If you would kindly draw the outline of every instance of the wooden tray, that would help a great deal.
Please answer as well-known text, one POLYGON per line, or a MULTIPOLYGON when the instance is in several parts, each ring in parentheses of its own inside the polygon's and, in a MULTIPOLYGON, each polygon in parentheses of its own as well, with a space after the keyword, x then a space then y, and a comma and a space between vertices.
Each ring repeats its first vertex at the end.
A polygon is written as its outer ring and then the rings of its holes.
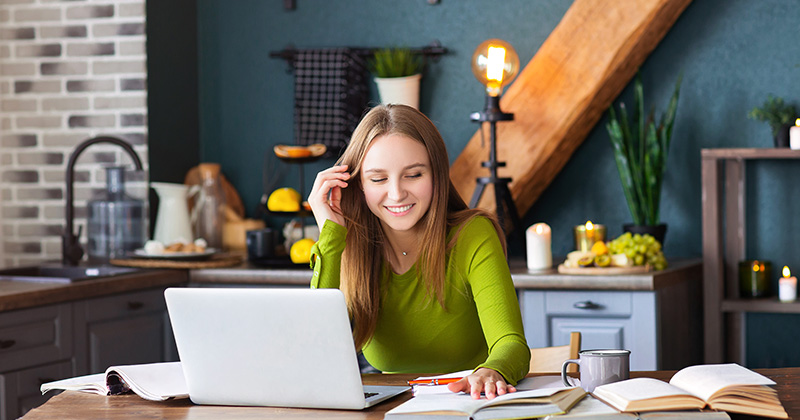
POLYGON ((652 271, 652 267, 648 265, 628 267, 567 267, 560 263, 557 268, 558 272, 563 274, 584 275, 617 275, 640 274, 647 273, 652 271))
POLYGON ((165 260, 143 259, 132 258, 130 259, 111 259, 110 264, 117 266, 135 267, 144 268, 163 268, 186 269, 218 268, 234 266, 242 263, 245 255, 233 253, 225 253, 207 260, 197 261, 165 260))

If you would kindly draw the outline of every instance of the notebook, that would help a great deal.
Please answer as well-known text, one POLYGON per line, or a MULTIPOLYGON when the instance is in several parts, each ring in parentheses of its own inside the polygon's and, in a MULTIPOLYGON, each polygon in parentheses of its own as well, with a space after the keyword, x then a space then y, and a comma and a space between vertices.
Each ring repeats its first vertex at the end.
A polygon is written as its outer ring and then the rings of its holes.
POLYGON ((356 409, 369 407, 410 389, 405 386, 363 386, 343 294, 337 289, 170 288, 165 291, 165 298, 190 398, 195 404, 356 409))

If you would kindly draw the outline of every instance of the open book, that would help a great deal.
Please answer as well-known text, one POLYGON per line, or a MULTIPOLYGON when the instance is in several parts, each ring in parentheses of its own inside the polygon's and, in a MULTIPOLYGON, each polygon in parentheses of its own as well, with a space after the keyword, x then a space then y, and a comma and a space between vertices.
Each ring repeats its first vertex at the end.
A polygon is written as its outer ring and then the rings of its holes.
POLYGON ((544 420, 576 419, 579 420, 690 420, 694 419, 699 420, 730 420, 730 416, 724 411, 699 410, 667 411, 639 413, 632 413, 620 412, 589 394, 579 402, 566 414, 546 416, 544 420))
POLYGON ((468 394, 448 394, 424 395, 413 398, 387 412, 384 418, 388 420, 419 419, 461 419, 484 420, 513 419, 540 417, 551 414, 565 413, 586 394, 584 390, 578 387, 568 388, 561 387, 519 391, 499 396, 491 400, 483 398, 475 400, 468 394))
POLYGON ((180 362, 116 366, 109 367, 105 373, 81 376, 42 384, 40 389, 43 394, 51 390, 70 390, 93 393, 101 395, 114 395, 123 394, 131 391, 145 399, 155 401, 182 398, 188 398, 188 392, 180 362))
POLYGON ((708 408, 715 410, 778 418, 789 418, 775 390, 767 385, 776 385, 773 381, 753 371, 736 364, 701 365, 688 367, 677 372, 668 383, 653 378, 636 378, 596 387, 593 394, 623 412, 638 412, 708 408))
MULTIPOLYGON (((539 376, 526 377, 519 381, 515 387, 518 391, 548 388, 563 388, 564 386, 560 375, 543 375, 539 376)), ((442 385, 422 384, 414 384, 412 387, 412 395, 417 396, 439 394, 454 394, 449 389, 447 384, 442 385)), ((466 370, 442 375, 432 376, 426 376, 415 378, 415 380, 422 380, 445 379, 454 378, 459 379, 472 373, 472 370, 466 370)), ((580 385, 578 379, 572 378, 576 386, 580 385)))

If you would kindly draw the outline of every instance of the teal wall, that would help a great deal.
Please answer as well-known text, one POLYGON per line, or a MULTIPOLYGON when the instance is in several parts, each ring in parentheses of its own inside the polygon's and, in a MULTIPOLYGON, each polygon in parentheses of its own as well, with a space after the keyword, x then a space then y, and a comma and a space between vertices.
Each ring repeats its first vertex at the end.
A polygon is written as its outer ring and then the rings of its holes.
MULTIPOLYGON (((421 109, 437 124, 447 143, 452 163, 476 129, 467 116, 483 106, 482 88, 470 73, 469 60, 474 47, 489 37, 503 38, 516 47, 522 63, 528 62, 571 5, 566 0, 442 0, 441 4, 430 5, 424 0, 377 0, 297 1, 297 10, 286 11, 279 1, 247 0, 228 1, 201 0, 197 1, 199 66, 200 160, 219 162, 242 196, 251 216, 262 193, 262 169, 266 159, 283 174, 269 179, 270 187, 296 185, 297 170, 270 161, 272 145, 293 142, 293 80, 285 61, 270 58, 268 53, 292 45, 299 47, 378 46, 401 44, 417 47, 438 39, 451 52, 429 67, 424 77, 421 109)), ((798 105, 800 92, 800 4, 795 0, 694 0, 642 67, 646 104, 663 110, 679 72, 685 74, 663 193, 662 220, 670 225, 665 246, 668 257, 699 257, 701 253, 700 149, 722 147, 771 147, 772 141, 767 124, 747 119, 747 112, 772 93, 798 105)), ((541 220, 551 224, 554 234, 553 253, 560 256, 571 250, 571 227, 588 219, 607 225, 611 238, 621 233, 621 225, 630 221, 602 119, 525 217, 525 226, 541 220)), ((772 260, 774 266, 788 265, 800 273, 797 238, 800 234, 798 180, 800 161, 748 163, 748 257, 772 260)), ((780 333, 765 328, 780 322, 785 337, 796 337, 800 331, 798 316, 750 316, 749 364, 753 366, 772 364, 800 365, 800 355, 775 355, 765 342, 781 342, 780 333)), ((307 167, 306 193, 317 171, 332 162, 307 167)), ((632 103, 630 85, 619 99, 632 103)), ((524 157, 499 156, 501 160, 524 157)), ((521 256, 521 248, 511 252, 521 256)))

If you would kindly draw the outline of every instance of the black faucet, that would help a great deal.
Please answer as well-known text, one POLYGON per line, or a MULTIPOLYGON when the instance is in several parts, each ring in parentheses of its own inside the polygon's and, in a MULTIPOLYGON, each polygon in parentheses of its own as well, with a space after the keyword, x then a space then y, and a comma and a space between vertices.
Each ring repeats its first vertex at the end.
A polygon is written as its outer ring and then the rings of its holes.
POLYGON ((143 170, 143 166, 140 159, 130 144, 118 138, 107 136, 100 136, 94 138, 88 139, 77 146, 69 158, 66 169, 66 209, 65 213, 66 221, 64 232, 62 236, 62 260, 63 264, 73 266, 78 264, 83 257, 84 251, 79 242, 81 232, 80 228, 76 234, 73 233, 74 227, 74 166, 80 154, 88 147, 97 143, 110 143, 118 145, 125 150, 132 159, 135 165, 137 170, 143 170))

